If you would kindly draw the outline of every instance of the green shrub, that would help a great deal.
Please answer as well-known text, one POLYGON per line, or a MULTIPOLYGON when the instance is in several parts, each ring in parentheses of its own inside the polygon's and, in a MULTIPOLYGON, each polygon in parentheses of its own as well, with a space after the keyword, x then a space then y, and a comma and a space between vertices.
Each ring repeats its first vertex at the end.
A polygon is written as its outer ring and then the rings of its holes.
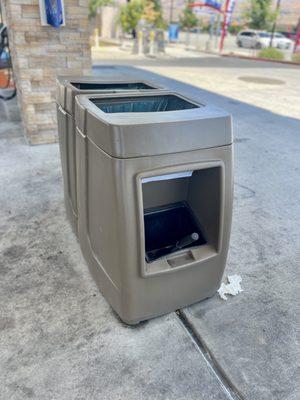
POLYGON ((240 31, 244 29, 245 27, 244 25, 240 25, 236 23, 232 23, 229 27, 228 25, 228 32, 233 35, 237 35, 240 31))
POLYGON ((194 14, 193 10, 189 7, 189 3, 191 3, 191 1, 187 1, 185 8, 183 10, 181 15, 180 16, 180 26, 181 28, 190 30, 198 25, 198 17, 194 14))
POLYGON ((259 57, 264 58, 272 59, 277 60, 283 60, 284 58, 284 54, 279 50, 275 48, 269 47, 270 48, 265 48, 261 50, 258 54, 259 57))
POLYGON ((300 53, 296 53, 292 55, 292 61, 295 62, 300 63, 300 53))

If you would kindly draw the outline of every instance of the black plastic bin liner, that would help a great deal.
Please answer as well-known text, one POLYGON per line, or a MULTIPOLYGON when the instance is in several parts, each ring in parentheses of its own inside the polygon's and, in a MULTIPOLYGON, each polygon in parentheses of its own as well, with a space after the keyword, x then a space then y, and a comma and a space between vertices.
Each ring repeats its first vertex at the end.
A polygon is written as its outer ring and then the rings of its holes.
POLYGON ((142 82, 131 82, 125 83, 127 82, 113 83, 106 83, 86 82, 70 82, 73 86, 81 90, 114 90, 118 91, 127 90, 140 90, 155 89, 155 87, 149 85, 142 82))
POLYGON ((158 95, 156 96, 123 97, 122 99, 118 98, 95 99, 91 99, 92 102, 105 113, 119 113, 150 112, 155 112, 170 111, 191 109, 200 107, 179 97, 175 95, 158 95))
POLYGON ((200 226, 187 202, 178 202, 166 206, 147 209, 144 212, 145 245, 146 255, 146 261, 149 262, 178 250, 175 245, 184 238, 195 233, 198 234, 199 239, 184 247, 185 248, 199 246, 207 243, 200 226))

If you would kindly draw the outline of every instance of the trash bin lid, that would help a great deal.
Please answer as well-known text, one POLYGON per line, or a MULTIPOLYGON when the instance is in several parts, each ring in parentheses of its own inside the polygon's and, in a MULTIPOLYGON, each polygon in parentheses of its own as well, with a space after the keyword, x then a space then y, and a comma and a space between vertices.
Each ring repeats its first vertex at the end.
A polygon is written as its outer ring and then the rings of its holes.
POLYGON ((231 116, 226 112, 218 108, 200 103, 169 91, 159 91, 161 92, 128 93, 92 95, 81 95, 76 97, 76 110, 75 114, 76 124, 80 131, 99 147, 112 156, 119 158, 128 158, 182 152, 227 145, 233 143, 232 135, 231 116))
POLYGON ((122 73, 113 71, 115 72, 113 74, 105 77, 98 77, 90 76, 86 77, 80 76, 59 76, 57 79, 57 87, 56 100, 58 104, 73 116, 75 112, 75 96, 79 94, 93 94, 100 93, 130 91, 134 90, 141 91, 146 91, 150 89, 160 89, 160 87, 149 82, 148 81, 135 79, 127 78, 122 73))

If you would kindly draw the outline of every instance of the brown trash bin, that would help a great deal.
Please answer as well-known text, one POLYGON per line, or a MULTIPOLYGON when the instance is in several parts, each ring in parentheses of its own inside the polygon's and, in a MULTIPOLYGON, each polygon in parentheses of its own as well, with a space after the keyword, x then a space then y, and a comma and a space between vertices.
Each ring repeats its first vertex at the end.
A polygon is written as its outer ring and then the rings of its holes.
POLYGON ((217 108, 201 104, 171 92, 164 93, 112 94, 76 96, 77 183, 79 222, 79 239, 83 253, 93 276, 103 294, 124 322, 131 324, 186 306, 213 295, 219 287, 226 263, 230 235, 233 197, 233 167, 232 162, 233 144, 231 118, 227 113, 217 108))

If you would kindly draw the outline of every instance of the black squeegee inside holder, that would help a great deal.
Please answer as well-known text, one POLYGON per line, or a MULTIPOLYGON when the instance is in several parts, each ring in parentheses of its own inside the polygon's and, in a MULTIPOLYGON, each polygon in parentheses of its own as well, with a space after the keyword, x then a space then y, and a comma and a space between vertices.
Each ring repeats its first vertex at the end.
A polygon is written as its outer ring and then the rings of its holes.
POLYGON ((202 245, 207 243, 202 232, 198 222, 187 202, 178 202, 166 206, 146 209, 144 213, 146 261, 151 262, 159 258, 185 248, 202 245))

